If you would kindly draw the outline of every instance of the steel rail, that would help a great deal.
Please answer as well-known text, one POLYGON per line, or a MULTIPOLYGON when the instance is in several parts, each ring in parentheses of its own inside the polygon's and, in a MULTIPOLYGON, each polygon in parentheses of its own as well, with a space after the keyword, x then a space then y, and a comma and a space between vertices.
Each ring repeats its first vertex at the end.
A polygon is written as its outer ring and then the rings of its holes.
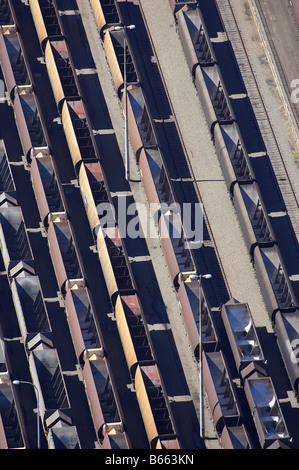
MULTIPOLYGON (((266 19, 265 14, 258 1, 252 0, 255 7, 262 21, 262 24, 269 44, 272 52, 274 61, 277 68, 278 76, 279 74, 284 89, 288 91, 291 96, 293 90, 290 86, 288 81, 286 75, 285 71, 282 65, 271 34, 270 29, 267 23, 266 19)), ((294 128, 294 132, 299 133, 299 108, 295 106, 293 102, 285 97, 283 99, 288 101, 288 104, 291 109, 292 110, 288 112, 293 115, 294 122, 293 123, 294 128)), ((299 139, 299 135, 297 135, 297 139, 299 139)), ((279 81, 278 77, 276 80, 279 81)))

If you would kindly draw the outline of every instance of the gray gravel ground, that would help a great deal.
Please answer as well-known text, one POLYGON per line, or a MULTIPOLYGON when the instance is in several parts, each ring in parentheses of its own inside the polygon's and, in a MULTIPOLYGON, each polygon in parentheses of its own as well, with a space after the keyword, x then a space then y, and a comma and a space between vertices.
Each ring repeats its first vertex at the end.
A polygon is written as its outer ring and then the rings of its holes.
POLYGON ((198 184, 199 189, 220 257, 232 296, 242 302, 248 302, 258 325, 266 326, 271 332, 272 329, 248 254, 241 231, 219 163, 205 119, 201 104, 185 59, 184 53, 169 5, 168 0, 140 0, 144 10, 171 100, 183 138, 198 184), (165 37, 169 38, 167 42, 168 47, 165 47, 165 37), (159 15, 155 14, 159 8, 159 15))

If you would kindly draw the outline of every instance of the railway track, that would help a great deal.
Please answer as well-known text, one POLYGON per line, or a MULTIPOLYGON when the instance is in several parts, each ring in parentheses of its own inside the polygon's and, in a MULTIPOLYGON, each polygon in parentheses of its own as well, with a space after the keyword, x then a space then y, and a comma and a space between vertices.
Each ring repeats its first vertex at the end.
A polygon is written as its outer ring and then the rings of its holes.
POLYGON ((271 164, 286 207, 286 210, 289 215, 298 243, 299 240, 299 203, 289 176, 268 114, 251 65, 250 60, 243 41, 242 35, 236 20, 232 3, 228 0, 215 0, 227 34, 230 41, 248 94, 265 146, 265 148, 270 158, 271 164))
MULTIPOLYGON (((128 250, 125 251, 126 263, 132 273, 132 277, 135 289, 142 304, 146 303, 146 295, 143 293, 152 288, 145 282, 152 284, 152 277, 146 282, 146 271, 144 271, 144 276, 141 282, 139 279, 139 283, 137 286, 134 282, 134 262, 131 266, 129 261, 128 250)), ((75 48, 76 50, 76 35, 72 36, 72 29, 69 28, 67 15, 62 16, 61 23, 67 36, 71 54, 76 55, 75 48)), ((175 389, 174 385, 174 378, 177 373, 174 368, 171 377, 164 372, 163 371, 161 356, 162 352, 158 349, 157 354, 157 359, 163 375, 165 373, 166 381, 173 391, 175 389)), ((101 159, 104 170, 107 176, 107 189, 109 186, 110 177, 114 170, 110 163, 110 155, 108 160, 106 163, 104 156, 104 150, 102 146, 100 153, 101 153, 101 159)), ((161 322, 162 318, 156 318, 146 305, 144 308, 143 320, 145 329, 147 329, 147 318, 149 318, 151 323, 156 321, 161 322)), ((123 239, 122 243, 128 249, 129 243, 131 247, 130 251, 130 255, 133 259, 136 254, 140 253, 140 247, 136 241, 131 245, 128 239, 123 239)), ((181 429, 180 438, 182 441, 183 445, 187 445, 186 442, 187 437, 181 429)), ((119 191, 123 190, 126 186, 123 179, 120 177, 119 186, 119 191)), ((180 421, 180 413, 178 408, 176 405, 176 414, 175 419, 180 421)), ((90 102, 86 96, 83 94, 85 97, 86 105, 90 110, 90 102)), ((188 403, 182 403, 182 407, 187 406, 191 411, 192 416, 192 411, 188 403)), ((105 272, 105 259, 102 264, 102 265, 105 272)), ((100 252, 101 249, 98 243, 98 251, 100 252)), ((106 276, 107 283, 108 285, 110 281, 106 276)), ((132 75, 135 80, 135 75, 132 71, 132 75)), ((114 296, 114 301, 112 298, 112 303, 116 302, 114 296)), ((115 304, 120 306, 120 301, 115 304)), ((151 334, 147 333, 149 339, 151 334)), ((167 339, 164 345, 168 344, 167 339)), ((132 335, 134 330, 132 326, 132 335)), ((189 416, 192 420, 194 417, 189 416)), ((140 362, 142 365, 142 361, 140 358, 140 362)), ((117 191, 114 186, 114 191, 117 191)), ((118 306, 118 311, 120 310, 118 306)), ((117 312, 116 305, 115 307, 117 312)), ((99 255, 100 259, 101 255, 99 255)), ((158 344, 159 340, 157 340, 158 344)))
MULTIPOLYGON (((147 33, 158 69, 163 86, 165 94, 167 97, 168 101, 175 124, 175 129, 178 136, 183 151, 189 174, 189 179, 192 184, 191 194, 194 191, 196 197, 196 201, 202 203, 203 202, 200 194, 193 168, 188 155, 178 123, 177 123, 175 111, 172 104, 170 95, 169 95, 157 54, 148 28, 145 16, 141 3, 139 1, 139 6, 147 33)), ((218 271, 221 275, 223 279, 223 295, 219 294, 218 300, 220 304, 227 298, 231 298, 231 292, 225 274, 220 257, 217 251, 217 249, 213 235, 206 213, 204 206, 203 207, 203 213, 206 231, 208 236, 206 242, 213 246, 215 251, 215 261, 218 266, 218 271)), ((186 194, 186 201, 188 202, 193 200, 190 194, 186 194)), ((211 263, 207 268, 208 272, 212 268, 211 263)), ((217 288, 219 289, 222 284, 218 282, 217 288)), ((180 177, 183 179, 181 171, 179 173, 180 177)), ((215 270, 211 270, 214 271, 214 275, 216 274, 215 270)), ((155 90, 155 86, 153 86, 154 92, 155 90)), ((176 155, 175 151, 172 155, 176 155)), ((171 136, 168 140, 171 141, 171 136)), ((217 284, 217 277, 216 282, 217 284)))

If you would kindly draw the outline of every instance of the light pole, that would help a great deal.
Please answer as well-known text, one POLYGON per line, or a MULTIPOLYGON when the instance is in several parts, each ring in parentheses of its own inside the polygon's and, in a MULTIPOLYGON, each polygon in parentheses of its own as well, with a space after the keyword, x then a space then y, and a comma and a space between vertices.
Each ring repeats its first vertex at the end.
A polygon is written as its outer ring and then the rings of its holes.
POLYGON ((130 177, 129 158, 129 149, 128 126, 127 103, 127 75, 126 52, 127 47, 126 34, 126 29, 132 30, 136 28, 134 24, 126 26, 115 26, 114 29, 116 31, 124 30, 124 40, 123 44, 124 54, 124 107, 125 129, 125 177, 128 182, 130 177))
POLYGON ((201 285, 201 281, 203 278, 208 279, 212 278, 212 274, 190 274, 188 278, 191 281, 199 281, 199 379, 200 383, 199 384, 200 388, 199 393, 200 391, 200 435, 203 439, 204 430, 203 432, 204 426, 204 417, 203 394, 203 379, 202 374, 203 376, 202 367, 202 303, 201 288, 200 290, 201 285))
POLYGON ((40 443, 40 420, 39 401, 39 391, 37 387, 32 383, 28 381, 17 380, 13 380, 12 384, 13 383, 15 385, 24 384, 28 384, 34 387, 36 391, 37 399, 37 444, 39 450, 41 448, 40 443))

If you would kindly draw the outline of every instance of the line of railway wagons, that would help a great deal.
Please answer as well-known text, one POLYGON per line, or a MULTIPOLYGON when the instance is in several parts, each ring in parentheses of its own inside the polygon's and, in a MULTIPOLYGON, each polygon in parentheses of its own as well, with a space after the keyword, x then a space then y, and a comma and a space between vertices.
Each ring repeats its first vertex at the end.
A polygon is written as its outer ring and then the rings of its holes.
POLYGON ((299 329, 298 302, 284 264, 280 249, 273 233, 272 222, 264 204, 260 189, 258 185, 234 114, 222 75, 213 51, 213 45, 210 40, 197 2, 170 2, 174 13, 186 58, 204 109, 224 176, 232 196, 233 203, 240 221, 246 243, 254 265, 267 309, 275 327, 278 343, 294 392, 298 397, 299 377, 298 362, 294 361, 292 342, 298 339, 299 329))
MULTIPOLYGON (((98 255, 114 310, 119 332, 128 366, 133 382, 149 442, 150 448, 181 448, 175 428, 171 411, 147 327, 123 241, 118 229, 116 219, 113 227, 106 227, 101 224, 101 215, 98 210, 98 204, 112 202, 102 165, 94 143, 92 131, 81 95, 59 19, 59 14, 54 2, 38 1, 29 1, 30 6, 37 33, 44 55, 50 81, 67 140, 74 167, 77 175, 91 230, 97 247, 98 255)), ((104 422, 98 422, 95 427, 106 429, 104 422)), ((49 221, 48 236, 51 235, 51 216, 49 221)), ((67 298, 68 280, 64 286, 67 298)), ((111 425, 111 435, 115 429, 111 425)), ((64 226, 68 222, 61 220, 64 226)), ((87 367, 85 363, 83 373, 87 367)))
MULTIPOLYGON (((163 156, 158 144, 155 129, 139 78, 129 49, 126 49, 126 60, 134 70, 128 78, 128 100, 127 104, 128 120, 128 130, 133 151, 139 163, 140 172, 146 193, 154 219, 158 221, 158 230, 161 235, 161 244, 167 256, 172 281, 178 290, 178 296, 181 304, 189 303, 192 296, 195 305, 199 303, 198 283, 192 283, 193 288, 186 291, 185 282, 179 282, 179 273, 183 272, 191 274, 196 269, 192 251, 184 232, 180 215, 168 209, 176 202, 175 191, 167 167, 164 163, 163 156), (177 230, 177 237, 173 236, 175 226, 177 230)), ((91 3, 99 30, 102 38, 117 92, 124 108, 123 85, 124 52, 123 47, 123 32, 114 30, 114 25, 119 25, 120 21, 114 2, 104 2, 92 1, 91 3)), ((196 314, 193 319, 192 309, 190 309, 184 318, 188 325, 188 330, 193 351, 198 356, 199 341, 198 330, 196 326, 196 314)), ((206 315, 206 320, 208 321, 212 348, 216 345, 218 341, 212 318, 206 315)), ((204 311, 208 309, 207 300, 205 297, 202 302, 204 311)))
MULTIPOLYGON (((23 215, 17 199, 16 188, 13 177, 8 164, 7 155, 4 140, 0 141, 0 184, 1 194, 0 217, 0 231, 1 249, 3 264, 2 270, 10 274, 11 283, 16 286, 19 282, 18 273, 23 272, 26 265, 22 260, 26 258, 31 261, 32 255, 24 227, 23 222, 23 215), (15 243, 16 239, 22 240, 22 243, 15 243)), ((16 405, 17 399, 15 395, 15 391, 9 383, 8 360, 6 356, 4 343, 1 330, 1 362, 0 387, 2 399, 0 405, 0 448, 24 448, 26 441, 26 434, 24 430, 18 408, 16 405), (7 428, 11 430, 11 435, 7 432, 7 428)), ((36 288, 33 292, 38 292, 39 288, 37 279, 35 279, 36 283, 36 288)), ((28 263, 29 272, 32 270, 28 263)))
MULTIPOLYGON (((82 275, 73 240, 71 228, 55 176, 55 172, 49 149, 45 144, 45 137, 36 99, 32 93, 32 87, 20 87, 12 80, 5 80, 11 97, 23 150, 29 162, 32 181, 42 221, 47 228, 49 247, 59 286, 65 298, 65 303, 76 352, 81 363, 85 365, 83 373, 95 421, 95 427, 101 434, 102 446, 109 448, 116 442, 121 447, 128 447, 127 436, 123 431, 123 427, 117 407, 104 354, 99 344, 99 334, 90 305, 88 291, 82 275)), ((51 395, 48 381, 44 383, 42 370, 35 370, 33 356, 37 355, 40 364, 46 363, 55 384, 54 393, 61 397, 67 393, 60 388, 63 378, 56 352, 51 343, 46 341, 47 351, 29 353, 30 371, 42 397, 51 395)), ((1 63, 5 77, 10 76, 23 81, 24 75, 19 78, 19 65, 23 71, 26 62, 21 47, 20 38, 15 28, 4 28, 1 37, 1 63), (13 51, 13 57, 9 56, 8 51, 13 51), (15 48, 9 47, 12 42, 15 48)), ((47 321, 38 322, 36 317, 35 323, 39 323, 39 331, 46 336, 48 332, 47 321)), ((32 283, 35 276, 30 275, 30 279, 26 279, 26 288, 33 295, 32 283)), ((12 290, 16 297, 19 289, 25 289, 21 279, 16 287, 12 286, 12 290)), ((65 399, 55 404, 60 415, 60 408, 68 408, 65 399)), ((18 229, 17 234, 9 233, 6 237, 13 245, 14 237, 20 237, 18 229)), ((43 417, 48 435, 49 429, 47 422, 48 417, 43 409, 43 417)), ((71 440, 70 429, 64 431, 67 440, 71 440)), ((7 220, 15 226, 15 217, 9 216, 7 220)), ((41 314, 33 305, 31 315, 41 314)), ((63 442, 63 432, 56 431, 63 442)), ((28 73, 26 83, 31 81, 28 73)), ((19 321, 26 326, 25 319, 19 321)), ((26 320, 32 325, 32 318, 26 320)), ((20 229, 25 227, 20 221, 20 229)), ((50 407, 54 408, 53 401, 50 407)), ((41 408, 48 409, 46 405, 41 408)), ((25 305, 24 311, 28 310, 25 305)))
MULTIPOLYGON (((124 261, 124 253, 119 249, 122 245, 119 235, 116 231, 104 234, 95 210, 91 210, 88 217, 98 245, 98 251, 102 253, 104 264, 109 270, 105 274, 119 327, 120 335, 123 342, 128 365, 134 381, 151 448, 173 448, 178 446, 177 438, 174 434, 168 408, 161 384, 161 380, 146 327, 130 274, 129 266, 124 261), (120 295, 121 290, 119 282, 124 287, 125 295, 120 295)), ((234 446, 235 437, 242 441, 245 447, 250 446, 245 427, 240 425, 241 417, 231 378, 222 353, 214 348, 216 335, 210 318, 208 314, 207 331, 212 338, 212 351, 204 351, 206 378, 205 383, 212 387, 208 395, 211 399, 211 409, 217 410, 214 415, 216 426, 220 434, 224 447, 234 446), (221 371, 221 378, 214 376, 215 371, 221 371), (217 402, 213 403, 213 393, 217 398, 217 402)), ((98 373, 103 373, 105 358, 104 352, 100 345, 92 343, 92 347, 87 348, 82 336, 82 331, 87 322, 93 323, 93 318, 88 301, 88 291, 84 278, 80 277, 80 264, 74 256, 74 248, 71 243, 67 243, 67 248, 59 247, 60 253, 67 257, 59 256, 54 265, 61 267, 61 259, 71 260, 72 275, 57 275, 69 317, 74 304, 86 305, 86 309, 80 317, 78 309, 73 309, 75 321, 71 328, 78 357, 85 362, 84 367, 91 361, 98 373), (72 245, 71 256, 68 250, 72 245), (73 270, 76 265, 76 278, 73 270), (70 300, 67 309, 67 296, 70 300)), ((54 169, 47 171, 52 162, 50 152, 41 134, 41 139, 34 146, 30 143, 23 147, 29 163, 33 184, 43 186, 43 191, 35 190, 39 194, 41 217, 48 231, 52 228, 54 244, 58 242, 57 233, 53 224, 61 224, 62 240, 70 242, 71 227, 67 219, 67 214, 59 197, 59 190, 51 191, 55 185, 54 169), (59 203, 52 211, 47 208, 48 201, 54 202, 59 203), (39 177, 33 177, 34 170, 39 173, 39 177), (42 182, 42 175, 47 179, 48 183, 42 182), (46 195, 45 188, 51 189, 46 195)), ((256 364, 262 357, 253 361, 253 352, 249 357, 249 366, 254 366, 254 373, 250 372, 242 373, 248 382, 249 374, 252 379, 262 379, 255 383, 264 386, 266 392, 264 405, 255 414, 256 423, 261 427, 261 446, 276 446, 278 442, 287 438, 287 432, 271 380, 265 374, 264 369, 257 369, 256 364), (265 409, 268 414, 268 424, 265 418, 265 409), (266 400, 271 394, 271 400, 266 400)), ((99 160, 86 157, 86 164, 79 155, 76 143, 71 153, 79 180, 81 169, 88 167, 95 169, 81 177, 82 188, 87 186, 89 194, 83 194, 84 200, 94 201, 94 188, 98 189, 104 199, 108 197, 105 189, 103 173, 99 160)), ((124 446, 124 428, 121 420, 118 424, 100 420, 94 424, 108 442, 107 447, 111 446, 111 438, 121 442, 120 446, 124 446), (116 428, 120 433, 114 437, 116 428)), ((90 156, 91 145, 83 145, 81 128, 86 138, 86 122, 81 122, 86 115, 81 104, 80 111, 79 127, 69 126, 71 135, 75 135, 82 145, 81 150, 87 148, 90 156), (80 129, 77 134, 74 129, 80 129)), ((31 2, 31 8, 41 12, 41 3, 46 7, 53 27, 56 12, 48 2, 31 2)), ((256 354, 256 336, 253 341, 251 336, 246 338, 247 333, 252 331, 252 319, 241 327, 241 336, 245 336, 248 346, 253 346, 256 354)), ((248 395, 254 404, 255 381, 249 389, 248 395)), ((95 390, 93 396, 89 388, 90 397, 95 397, 95 401, 99 402, 99 389, 95 390)), ((94 413, 97 417, 100 415, 98 406, 93 406, 95 402, 91 400, 94 413)), ((48 37, 42 39, 44 44, 52 42, 48 37)), ((70 120, 67 113, 66 121, 69 125, 70 120)), ((67 101, 66 96, 60 111, 67 101)), ((85 377, 87 389, 89 381, 85 377)), ((65 60, 66 67, 70 60, 65 60)), ((95 329, 93 324, 89 331, 95 329)), ((61 273, 66 269, 64 265, 61 273)), ((245 307, 241 303, 241 310, 245 307)), ((189 284, 184 282, 181 286, 189 284)), ((74 139, 69 140, 74 144, 74 139)), ((189 333, 194 333, 191 328, 189 333)), ((259 409, 254 405, 254 410, 259 409)), ((56 105, 62 105, 60 101, 56 105)), ((89 138, 87 131, 87 142, 89 138)))
MULTIPOLYGON (((213 314, 203 288, 189 275, 194 274, 194 266, 192 258, 192 250, 184 245, 184 240, 176 241, 171 236, 160 239, 163 247, 173 282, 176 287, 185 323, 195 355, 199 356, 199 313, 202 321, 202 334, 204 383, 214 422, 224 448, 251 448, 251 442, 242 418, 241 410, 229 368, 221 348, 216 327, 213 320, 213 314)), ((271 378, 267 376, 263 354, 258 339, 248 305, 232 299, 221 307, 222 318, 235 358, 237 369, 242 378, 246 397, 254 419, 261 446, 265 448, 282 447, 288 443, 289 436, 271 378), (264 400, 258 404, 257 390, 261 390, 264 400)), ((155 134, 155 129, 138 76, 138 69, 133 76, 136 82, 128 82, 128 127, 132 147, 138 162, 142 179, 149 203, 175 202, 175 198, 170 179, 155 134)), ((124 51, 121 46, 123 42, 122 32, 114 29, 115 25, 123 24, 117 2, 105 0, 92 0, 91 3, 96 21, 104 46, 116 88, 124 107, 123 78, 124 51)), ((170 211, 161 214, 158 227, 161 232, 166 221, 175 224, 175 214, 170 211)), ((222 91, 219 89, 219 109, 227 115, 228 111, 222 91)), ((125 53, 130 54, 129 62, 134 65, 134 59, 131 55, 130 49, 125 53)), ((211 102, 207 110, 213 114, 213 107, 211 102)), ((267 231, 261 227, 261 232, 267 231)))
MULTIPOLYGON (((1 32, 0 60, 8 91, 15 114, 15 118, 26 162, 30 171, 32 182, 41 219, 46 230, 50 253, 60 291, 64 300, 64 304, 78 360, 82 366, 84 380, 95 428, 102 448, 129 448, 130 444, 124 426, 118 398, 102 344, 101 333, 94 314, 86 281, 82 275, 83 269, 78 255, 71 224, 69 220, 55 170, 54 165, 37 99, 33 91, 32 81, 21 39, 17 31, 16 22, 12 21, 8 26, 4 25, 1 32)), ((41 294, 38 278, 31 267, 28 244, 24 222, 20 214, 20 209, 10 193, 1 193, 7 194, 7 202, 1 210, 2 253, 5 261, 10 262, 10 255, 13 248, 13 274, 8 264, 7 268, 11 281, 11 288, 21 330, 25 341, 32 381, 39 391, 42 425, 48 441, 48 447, 79 448, 80 443, 75 426, 72 426, 70 405, 58 355, 51 338, 51 328, 47 315, 47 307, 41 294), (19 254, 15 253, 17 245, 19 254)), ((5 427, 3 429, 1 446, 6 447, 5 427)), ((9 15, 14 20, 12 10, 9 15)), ((11 385, 4 385, 11 390, 11 385)))
MULTIPOLYGON (((70 403, 57 351, 53 343, 52 328, 48 313, 60 310, 59 304, 56 300, 49 304, 44 300, 39 279, 35 272, 32 250, 21 208, 18 203, 17 189, 9 166, 4 142, 1 142, 1 187, 0 228, 1 250, 6 275, 10 286, 12 299, 18 322, 20 332, 27 353, 29 368, 33 382, 39 391, 40 401, 40 412, 43 428, 47 436, 49 448, 56 448, 59 441, 64 448, 79 448, 80 444, 76 427, 72 423, 70 416, 70 403), (65 429, 61 429, 62 423, 65 429)), ((22 448, 28 446, 28 433, 16 391, 11 385, 9 361, 4 345, 1 340, 3 347, 1 362, 1 418, 0 423, 1 431, 0 448, 22 448), (6 372, 3 372, 5 364, 6 372)))

